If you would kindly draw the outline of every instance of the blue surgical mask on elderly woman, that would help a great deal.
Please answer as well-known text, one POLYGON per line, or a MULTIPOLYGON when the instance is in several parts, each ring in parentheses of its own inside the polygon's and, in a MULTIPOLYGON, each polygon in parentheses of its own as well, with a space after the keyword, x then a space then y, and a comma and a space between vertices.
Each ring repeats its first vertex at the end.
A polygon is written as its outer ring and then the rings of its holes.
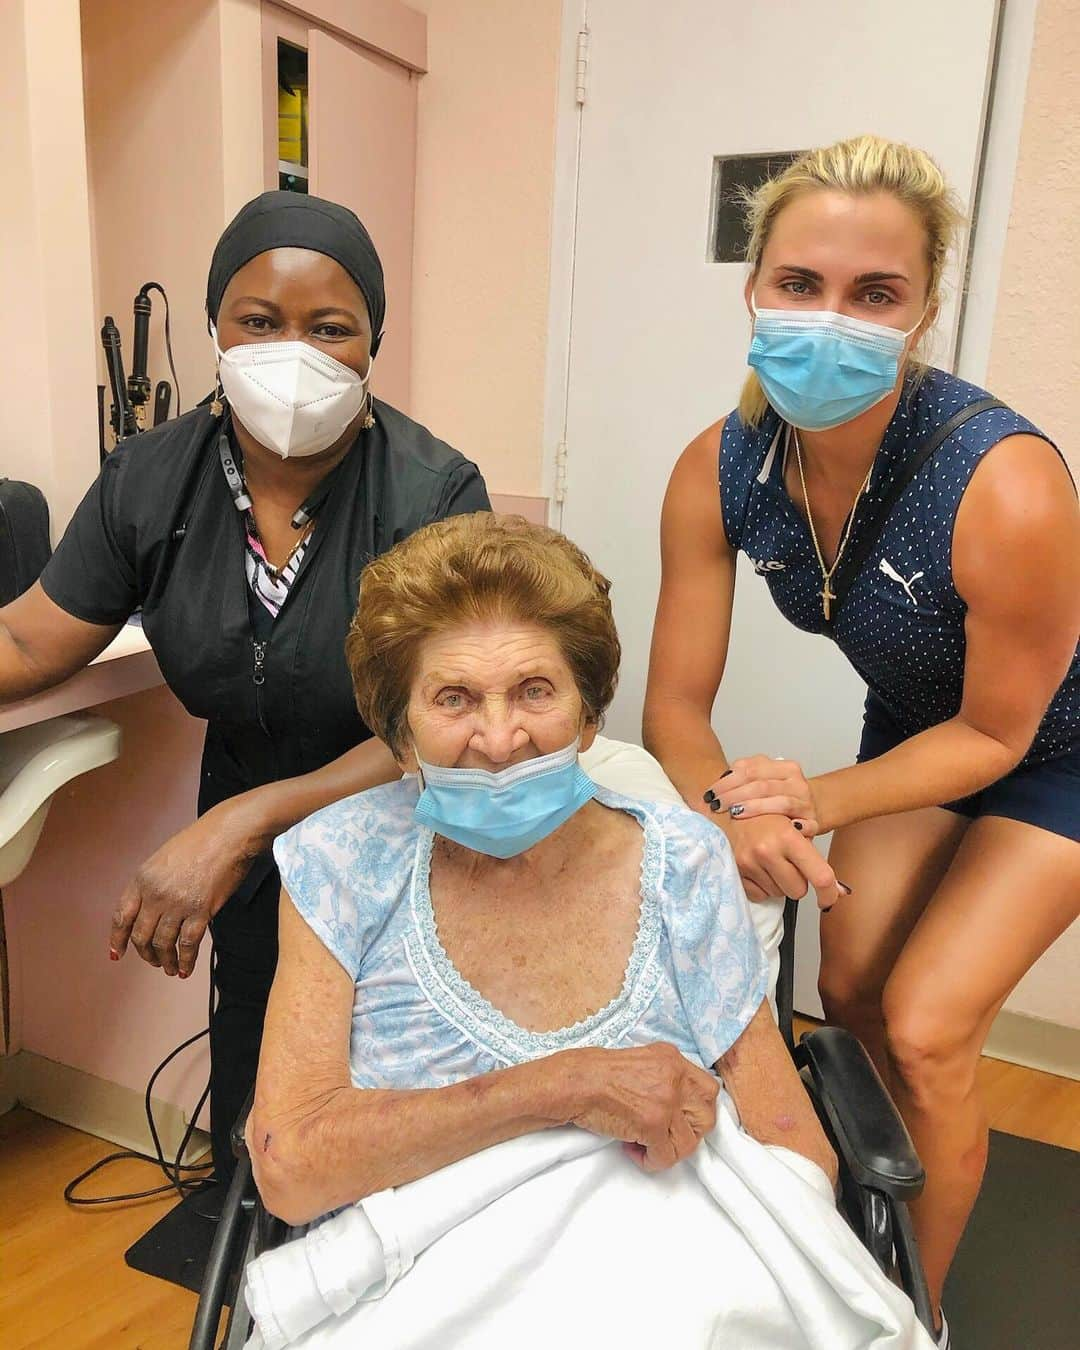
POLYGON ((430 765, 418 758, 424 787, 415 810, 415 821, 440 835, 473 850, 502 860, 516 856, 552 834, 595 795, 596 786, 578 764, 578 739, 556 752, 518 763, 499 771, 430 765))
POLYGON ((784 420, 803 430, 827 430, 852 420, 886 398, 895 387, 907 339, 920 326, 922 319, 906 332, 830 311, 794 311, 783 309, 759 309, 753 304, 754 324, 747 364, 755 370, 770 403, 784 420))

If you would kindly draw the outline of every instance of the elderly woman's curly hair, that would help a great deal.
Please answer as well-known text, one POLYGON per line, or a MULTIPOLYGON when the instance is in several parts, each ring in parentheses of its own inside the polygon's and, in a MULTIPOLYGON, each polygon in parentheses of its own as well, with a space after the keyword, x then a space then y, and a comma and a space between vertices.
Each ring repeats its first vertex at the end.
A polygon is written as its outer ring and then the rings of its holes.
POLYGON ((486 621, 533 624, 551 632, 570 667, 590 722, 600 725, 616 689, 620 650, 609 598, 610 583, 566 536, 518 517, 479 512, 445 519, 422 528, 364 567, 360 583, 360 602, 348 633, 345 650, 360 713, 368 727, 398 755, 408 746, 406 714, 419 649, 424 639, 459 626, 486 621))

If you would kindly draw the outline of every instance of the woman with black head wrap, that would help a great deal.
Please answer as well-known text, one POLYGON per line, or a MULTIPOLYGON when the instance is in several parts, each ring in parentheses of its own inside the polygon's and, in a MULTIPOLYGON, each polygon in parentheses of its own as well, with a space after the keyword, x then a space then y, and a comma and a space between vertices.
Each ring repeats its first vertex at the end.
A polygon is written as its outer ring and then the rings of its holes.
POLYGON ((331 202, 293 193, 267 192, 245 206, 222 235, 211 262, 206 299, 209 328, 219 359, 219 386, 213 402, 124 443, 109 456, 37 585, 0 612, 0 703, 28 696, 71 675, 101 652, 136 608, 166 680, 191 714, 207 721, 197 822, 169 841, 141 868, 114 913, 110 955, 118 960, 131 942, 145 961, 181 978, 190 974, 208 924, 214 937, 217 1007, 211 1033, 213 1150, 220 1179, 232 1169, 228 1133, 254 1079, 266 1000, 276 963, 278 877, 268 850, 274 836, 323 805, 398 775, 394 759, 357 716, 343 648, 364 564, 422 525, 448 515, 490 508, 477 466, 372 394, 385 308, 382 267, 369 235, 353 213, 331 202))

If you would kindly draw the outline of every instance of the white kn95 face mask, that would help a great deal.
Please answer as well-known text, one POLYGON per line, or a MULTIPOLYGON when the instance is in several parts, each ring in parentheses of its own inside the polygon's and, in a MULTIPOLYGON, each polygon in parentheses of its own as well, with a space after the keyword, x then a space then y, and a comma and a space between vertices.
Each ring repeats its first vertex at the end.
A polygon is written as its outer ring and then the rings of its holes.
POLYGON ((216 330, 211 327, 222 389, 235 416, 258 442, 283 458, 311 456, 328 448, 338 440, 364 407, 374 359, 362 379, 355 371, 303 341, 275 341, 235 345, 224 352, 218 347, 216 330))

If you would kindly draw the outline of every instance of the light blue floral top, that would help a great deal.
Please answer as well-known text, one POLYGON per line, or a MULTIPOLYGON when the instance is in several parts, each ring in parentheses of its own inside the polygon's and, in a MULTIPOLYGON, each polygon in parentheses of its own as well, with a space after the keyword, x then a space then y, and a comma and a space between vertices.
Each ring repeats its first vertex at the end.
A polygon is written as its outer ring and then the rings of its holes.
POLYGON ((525 1030, 500 1013, 459 974, 440 943, 428 888, 434 834, 413 821, 418 789, 415 779, 405 779, 343 800, 312 815, 275 841, 274 852, 284 885, 301 915, 355 983, 350 1047, 351 1077, 357 1087, 405 1089, 442 1086, 508 1065, 583 1046, 617 1047, 668 1041, 699 1065, 710 1066, 738 1039, 766 995, 767 969, 727 841, 715 826, 683 806, 645 804, 598 787, 596 801, 635 816, 644 832, 639 925, 621 991, 608 1005, 571 1027, 540 1033, 525 1030))

